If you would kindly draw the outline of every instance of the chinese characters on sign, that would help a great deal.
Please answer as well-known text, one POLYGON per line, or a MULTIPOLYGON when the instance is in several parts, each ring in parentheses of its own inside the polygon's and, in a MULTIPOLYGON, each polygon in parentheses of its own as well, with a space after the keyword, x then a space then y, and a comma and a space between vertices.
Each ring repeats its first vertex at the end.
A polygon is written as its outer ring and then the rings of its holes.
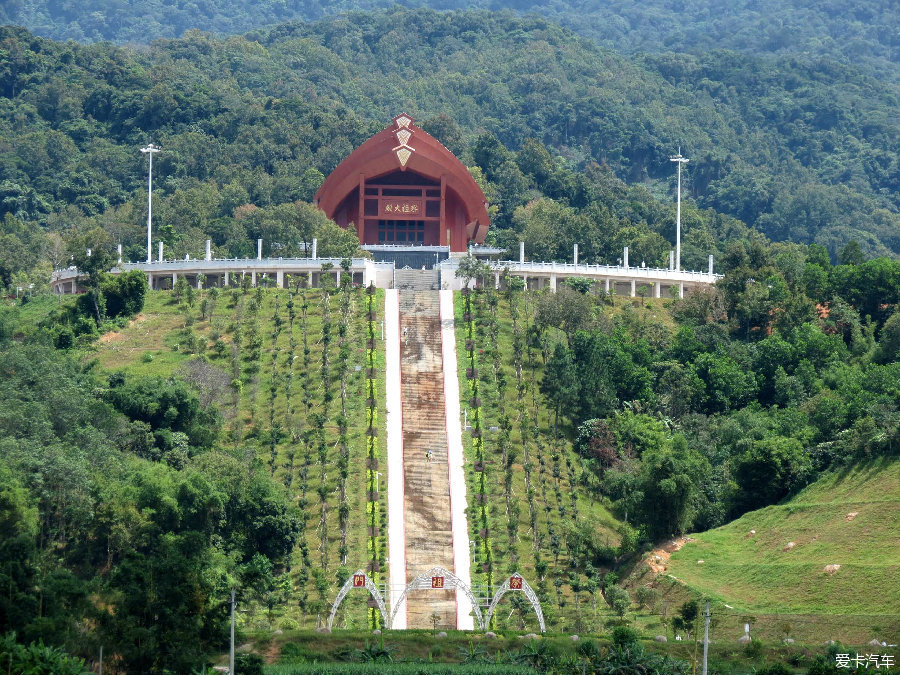
POLYGON ((857 669, 872 666, 876 669, 884 668, 889 670, 894 664, 894 656, 886 654, 881 655, 875 654, 856 654, 852 659, 849 653, 844 654, 836 654, 836 668, 852 668, 857 669))
POLYGON ((510 590, 522 590, 523 586, 522 587, 523 581, 522 577, 516 576, 512 576, 509 581, 509 586, 510 590))
POLYGON ((353 577, 353 587, 358 588, 365 587, 366 577, 364 574, 355 574, 353 577))
POLYGON ((401 215, 414 216, 418 216, 423 213, 421 200, 407 199, 401 200, 381 201, 382 216, 396 216, 401 215))
POLYGON ((431 584, 432 589, 444 589, 444 576, 433 576, 432 579, 432 586, 431 584))

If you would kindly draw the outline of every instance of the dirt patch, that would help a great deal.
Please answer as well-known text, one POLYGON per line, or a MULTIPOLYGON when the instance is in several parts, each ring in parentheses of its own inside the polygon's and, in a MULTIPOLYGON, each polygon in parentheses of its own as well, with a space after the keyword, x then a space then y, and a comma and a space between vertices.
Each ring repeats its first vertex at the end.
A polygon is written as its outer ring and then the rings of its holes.
MULTIPOLYGON (((121 338, 123 334, 122 331, 111 331, 104 334, 99 338, 99 342, 106 344, 114 343, 121 338)), ((132 327, 137 323, 144 321, 146 317, 142 314, 139 314, 133 319, 129 321, 128 328, 132 327)))
POLYGON ((282 644, 273 639, 268 645, 263 654, 264 661, 268 664, 275 663, 279 658, 282 644))
POLYGON ((647 564, 653 572, 658 574, 666 572, 671 554, 676 551, 682 548, 684 544, 695 540, 689 537, 681 537, 667 541, 659 548, 652 551, 647 560, 647 564))

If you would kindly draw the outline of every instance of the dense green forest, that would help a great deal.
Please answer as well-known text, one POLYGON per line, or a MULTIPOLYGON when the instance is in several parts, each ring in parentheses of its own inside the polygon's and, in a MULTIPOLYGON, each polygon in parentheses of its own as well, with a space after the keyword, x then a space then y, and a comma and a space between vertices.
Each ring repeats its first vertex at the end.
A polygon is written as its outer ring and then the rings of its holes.
POLYGON ((56 237, 71 229, 101 225, 137 259, 144 205, 145 164, 137 148, 151 138, 163 146, 156 173, 160 235, 174 255, 201 253, 203 238, 212 238, 220 254, 249 255, 252 237, 289 247, 310 230, 310 210, 297 215, 293 202, 309 200, 324 176, 356 146, 402 109, 411 114, 477 171, 495 207, 493 241, 505 245, 526 233, 529 212, 516 210, 538 197, 550 198, 557 217, 541 221, 565 229, 568 215, 577 218, 554 250, 534 249, 532 257, 566 258, 573 242, 585 247, 585 261, 615 262, 616 250, 629 243, 649 265, 661 263, 674 238, 670 155, 679 147, 691 158, 684 185, 692 199, 685 216, 685 239, 697 248, 685 265, 699 267, 707 253, 719 253, 742 221, 773 239, 823 243, 834 261, 847 242, 857 240, 866 256, 900 253, 898 93, 853 67, 832 61, 718 52, 697 56, 668 54, 629 59, 602 50, 545 20, 484 12, 395 11, 299 23, 222 40, 195 33, 182 39, 158 41, 147 50, 55 43, 14 28, 1 29, 0 206, 5 216, 0 260, 4 283, 38 263, 59 264, 56 237))
MULTIPOLYGON (((217 257, 249 257, 261 236, 265 254, 298 255, 315 235, 322 255, 350 256, 359 244, 309 203, 323 178, 355 147, 404 110, 465 162, 491 201, 490 243, 513 250, 524 239, 530 259, 568 260, 575 242, 584 262, 614 263, 628 245, 632 261, 664 266, 674 241, 673 152, 686 154, 682 266, 702 269, 711 253, 724 280, 681 301, 611 298, 577 279, 551 295, 515 289, 472 292, 470 318, 480 351, 485 420, 523 447, 522 464, 490 437, 483 446, 497 466, 547 476, 517 514, 486 513, 503 533, 481 540, 497 561, 535 540, 534 571, 554 629, 596 629, 598 596, 620 620, 633 606, 615 576, 662 537, 715 526, 786 498, 828 470, 897 452, 900 428, 900 92, 879 70, 896 57, 895 7, 858 2, 849 21, 834 2, 775 11, 766 3, 611 4, 587 13, 569 2, 534 7, 574 29, 511 12, 394 9, 255 28, 297 15, 316 17, 359 4, 257 3, 253 21, 222 3, 152 4, 156 23, 141 26, 123 15, 104 17, 98 4, 49 6, 21 1, 0 7, 0 20, 22 21, 41 33, 66 23, 77 40, 160 38, 146 47, 55 42, 22 28, 0 27, 0 393, 0 636, 0 650, 43 639, 87 658, 103 643, 128 672, 190 671, 224 645, 229 588, 271 628, 273 614, 310 626, 332 595, 348 554, 378 544, 351 520, 344 475, 324 468, 346 466, 362 417, 315 408, 310 354, 323 390, 348 384, 348 411, 362 405, 348 341, 361 340, 364 297, 346 286, 312 294, 326 319, 310 313, 312 348, 304 342, 303 413, 275 400, 290 400, 293 366, 280 368, 307 337, 308 296, 237 288, 196 297, 186 284, 151 299, 165 321, 139 335, 157 345, 125 360, 92 361, 101 334, 128 327, 147 295, 144 275, 104 276, 118 243, 132 261, 145 257, 146 163, 138 148, 150 140, 163 147, 154 164, 154 233, 171 257, 200 256, 209 237, 217 257), (43 296, 51 269, 72 263, 90 275, 88 291, 69 303, 43 296), (234 404, 217 399, 172 364, 192 358, 215 367, 234 404), (586 527, 554 528, 585 503, 609 511, 612 542, 586 527), (280 424, 297 417, 312 421, 302 460, 280 424), (209 30, 251 32, 226 38, 190 31, 192 11, 216 17, 209 30), (503 405, 514 389, 520 398, 514 430, 503 405), (320 522, 303 515, 318 505, 320 522), (671 54, 681 39, 695 45, 671 54)), ((502 474, 489 488, 501 499, 502 474)))
MULTIPOLYGON (((42 640, 92 658, 103 644, 110 659, 131 672, 155 672, 164 666, 186 673, 226 640, 229 588, 249 589, 283 565, 298 539, 299 521, 280 484, 274 483, 257 458, 228 450, 217 441, 220 413, 203 405, 185 383, 153 377, 108 376, 53 346, 58 316, 33 333, 34 324, 16 308, 0 307, 0 550, 0 635, 14 630, 23 642, 42 640)), ((51 668, 24 672, 65 672, 51 668)))
POLYGON ((339 0, 331 3, 314 0, 246 0, 240 3, 214 0, 198 3, 169 0, 161 2, 115 2, 111 0, 90 0, 78 3, 55 3, 44 0, 12 0, 0 8, 0 22, 23 25, 41 35, 59 40, 136 42, 144 43, 160 37, 177 37, 190 28, 228 34, 291 20, 312 20, 340 12, 386 8, 396 4, 408 7, 428 7, 440 10, 483 9, 538 13, 619 52, 684 51, 694 53, 720 48, 755 53, 791 52, 840 58, 855 62, 864 61, 888 73, 900 57, 900 39, 895 28, 900 22, 897 6, 874 0, 849 4, 833 1, 794 0, 786 3, 773 0, 655 0, 647 3, 628 0, 534 2, 530 0, 407 0, 397 3, 380 0, 339 0))

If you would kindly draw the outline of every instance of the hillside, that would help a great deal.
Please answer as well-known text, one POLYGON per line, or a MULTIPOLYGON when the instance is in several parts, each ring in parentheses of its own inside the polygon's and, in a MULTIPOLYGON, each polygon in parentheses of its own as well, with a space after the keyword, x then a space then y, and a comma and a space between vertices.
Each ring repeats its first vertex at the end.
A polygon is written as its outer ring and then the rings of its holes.
MULTIPOLYGON (((470 428, 465 434, 474 585, 496 584, 511 571, 522 571, 536 586, 551 630, 589 635, 629 621, 646 637, 677 629, 672 618, 689 598, 708 592, 715 600, 714 637, 726 652, 747 617, 755 618, 754 635, 777 641, 787 625, 797 643, 822 643, 826 636, 858 643, 894 629, 890 591, 862 599, 853 588, 890 584, 896 540, 896 454, 900 400, 900 319, 871 280, 881 274, 889 287, 899 270, 885 259, 831 267, 821 250, 809 249, 804 275, 778 277, 796 263, 780 245, 740 251, 761 263, 737 265, 716 289, 675 300, 605 295, 582 279, 560 284, 555 294, 524 290, 509 277, 498 292, 488 288, 456 296, 461 395, 470 428), (656 577, 640 559, 674 535, 719 527, 697 539, 725 537, 735 554, 718 558, 710 548, 676 553, 672 577, 656 577), (740 281, 762 269, 771 277, 773 307, 753 316, 742 308, 755 287, 740 281), (832 297, 829 314, 807 315, 792 305, 818 289, 838 288, 853 304, 832 297), (869 459, 871 471, 809 487, 815 476, 869 459), (833 523, 848 537, 826 540, 810 532, 833 523), (872 323, 863 325, 858 312, 879 312, 876 342, 872 323), (836 582, 834 595, 804 581, 836 582), (814 554, 793 568, 780 557, 814 554), (833 577, 821 572, 826 564, 842 564, 833 577), (742 577, 753 558, 761 571, 742 577), (774 571, 785 580, 768 588, 774 571), (849 559, 838 548, 857 546, 849 559), (799 493, 787 506, 770 506, 799 493)), ((240 579, 239 620, 263 645, 275 630, 312 629, 322 618, 347 573, 371 565, 377 580, 385 568, 383 348, 377 328, 384 300, 347 284, 331 289, 251 289, 235 281, 229 289, 151 291, 138 315, 104 321, 99 336, 87 294, 0 304, 2 465, 0 487, 28 561, 50 549, 64 551, 52 571, 70 585, 46 587, 53 617, 38 617, 33 595, 37 563, 17 573, 12 588, 18 612, 7 623, 89 657, 96 644, 76 639, 79 618, 95 614, 92 604, 67 605, 60 594, 92 588, 115 608, 95 638, 132 661, 175 658, 154 648, 158 641, 185 640, 184 663, 195 663, 222 642, 228 574, 240 579), (203 603, 179 605, 165 623, 146 621, 167 597, 203 598, 203 603), (134 606, 120 600, 132 585, 166 583, 164 595, 134 595, 134 606), (203 619, 208 637, 199 641, 187 622, 203 619), (177 555, 161 543, 203 542, 177 555), (159 555, 180 563, 160 579, 159 555)), ((534 630, 534 615, 513 595, 497 615, 497 629, 534 630)), ((375 618, 358 592, 337 615, 338 627, 362 630, 375 618)), ((686 643, 672 643, 670 653, 689 659, 686 643)), ((5 560, 21 555, 16 548, 0 547, 5 560)))
MULTIPOLYGON (((291 574, 292 586, 274 610, 265 613, 261 604, 244 617, 250 627, 314 627, 317 615, 325 612, 348 574, 367 565, 366 492, 348 487, 366 482, 363 435, 365 424, 362 363, 361 290, 349 290, 352 303, 349 317, 347 370, 336 360, 342 348, 331 342, 332 384, 336 395, 339 372, 347 373, 348 464, 345 561, 341 555, 341 495, 337 397, 327 410, 323 405, 322 332, 323 295, 318 289, 307 290, 307 329, 301 328, 300 297, 295 297, 294 352, 291 348, 286 309, 288 290, 254 292, 224 291, 207 320, 200 317, 200 297, 190 311, 172 301, 171 292, 151 292, 144 310, 124 329, 101 336, 93 357, 104 370, 134 375, 179 376, 200 387, 227 413, 223 441, 247 452, 252 450, 304 511, 303 527, 291 574), (258 358, 248 361, 247 346, 235 357, 234 327, 243 326, 243 341, 254 339, 246 331, 255 323, 262 342, 258 358), (235 404, 230 393, 209 391, 210 384, 239 366, 242 384, 235 404), (325 457, 319 457, 314 429, 315 415, 324 415, 325 457), (277 341, 272 342, 276 297, 283 327, 277 341), (208 357, 212 373, 195 374, 198 354, 208 357), (304 385, 303 348, 309 342, 310 384, 304 385), (296 354, 292 386, 285 378, 292 354, 296 354), (304 409, 305 386, 310 386, 311 408, 304 409), (258 310, 247 312, 256 298, 262 298, 258 310), (328 545, 321 546, 323 531, 328 545)), ((596 574, 602 574, 601 565, 612 566, 620 537, 618 520, 580 485, 578 459, 564 439, 553 440, 550 418, 539 397, 533 397, 534 432, 523 455, 518 423, 511 434, 509 493, 503 493, 503 468, 496 442, 496 393, 485 392, 487 453, 485 476, 489 478, 488 525, 492 561, 476 552, 472 583, 499 583, 504 576, 518 570, 532 580, 541 595, 548 622, 553 629, 599 627, 598 618, 610 615, 596 590, 588 594, 584 563, 589 560, 597 564, 596 574), (531 492, 526 487, 523 465, 534 471, 531 492), (574 606, 573 575, 581 596, 574 606), (536 519, 532 527, 528 514, 533 510, 536 519)), ((339 626, 360 628, 366 626, 363 598, 351 594, 338 617, 339 626)), ((498 628, 535 628, 532 612, 513 604, 517 611, 498 613, 498 628)), ((377 455, 384 461, 383 366, 378 376, 380 434, 377 455)), ((469 453, 469 514, 478 513, 474 457, 469 453)), ((501 365, 507 377, 514 380, 514 355, 506 350, 501 365)), ((503 317, 502 346, 508 351, 513 333, 508 317, 503 317)), ((471 516, 472 541, 484 542, 483 526, 471 516)), ((332 321, 338 321, 338 296, 331 296, 332 321)), ((542 372, 539 366, 529 375, 530 388, 542 372)), ((458 330, 460 355, 464 346, 464 330, 458 330)), ((380 500, 383 507, 386 497, 382 472, 380 500)), ((378 341, 378 362, 383 363, 383 342, 378 341)), ((386 533, 382 522, 378 546, 386 533)))
POLYGON ((151 139, 165 149, 155 161, 155 213, 166 226, 158 233, 174 256, 199 255, 207 237, 225 257, 251 254, 247 240, 290 241, 292 221, 281 211, 254 212, 308 199, 341 159, 402 109, 411 114, 473 168, 478 167, 495 210, 492 241, 513 248, 521 234, 539 240, 516 211, 540 196, 572 209, 577 217, 550 250, 529 251, 529 255, 564 259, 578 242, 585 261, 613 262, 625 244, 649 263, 661 264, 674 239, 673 172, 669 156, 679 148, 692 159, 685 174, 684 264, 701 268, 710 252, 720 259, 732 240, 750 237, 737 218, 773 239, 823 244, 834 260, 851 240, 859 242, 863 255, 900 255, 898 91, 853 66, 825 59, 730 53, 627 57, 608 52, 544 19, 486 12, 392 11, 284 25, 222 40, 201 34, 160 41, 146 49, 50 42, 18 29, 2 28, 4 77, 0 91, 0 214, 5 218, 0 244, 0 275, 5 286, 16 272, 32 273, 36 263, 58 264, 58 248, 40 238, 70 228, 100 226, 133 257, 141 255, 146 164, 136 145, 151 139))
MULTIPOLYGON (((536 293, 493 293, 489 291, 456 296, 457 346, 461 403, 470 429, 465 433, 470 529, 475 548, 473 582, 498 584, 509 573, 521 571, 537 590, 551 625, 557 630, 594 631, 600 628, 599 617, 612 618, 598 591, 605 571, 614 567, 623 543, 623 523, 613 516, 584 479, 582 463, 565 434, 554 429, 552 411, 538 390, 546 366, 534 344, 526 346, 525 335, 535 332, 536 293)), ((504 621, 500 611, 499 628, 523 626, 517 622, 531 618, 520 610, 515 622, 504 621)))
POLYGON ((791 624, 793 637, 854 639, 860 643, 876 637, 895 643, 900 635, 897 552, 900 548, 900 460, 881 459, 830 472, 787 501, 750 512, 720 528, 690 536, 681 549, 671 555, 667 572, 694 590, 733 607, 723 609, 723 623, 739 624, 741 615, 753 615, 770 638, 781 623, 791 624))
MULTIPOLYGON (((693 54, 721 48, 757 53, 788 52, 825 56, 839 55, 848 61, 866 61, 889 72, 888 63, 896 63, 898 52, 896 36, 886 28, 900 21, 896 7, 873 1, 853 3, 852 8, 840 3, 814 3, 804 0, 782 3, 766 0, 761 2, 717 0, 713 2, 660 0, 639 3, 632 0, 606 0, 588 3, 571 0, 547 3, 530 0, 406 0, 400 5, 447 10, 482 8, 534 12, 565 25, 603 45, 622 52, 686 51, 693 54)), ((246 0, 237 3, 218 0, 197 4, 174 1, 117 3, 109 0, 94 0, 68 5, 41 0, 19 0, 0 7, 0 21, 23 25, 39 34, 59 40, 135 42, 148 42, 159 37, 179 37, 184 31, 194 29, 227 34, 290 20, 316 20, 326 15, 361 9, 387 8, 395 4, 386 0, 339 0, 333 3, 316 0, 246 0)))
MULTIPOLYGON (((316 616, 328 612, 339 587, 354 570, 367 567, 369 544, 366 497, 366 461, 365 300, 360 288, 331 289, 327 295, 319 289, 257 290, 232 289, 212 299, 207 291, 189 306, 174 301, 171 292, 151 292, 143 311, 124 329, 100 337, 94 357, 104 370, 135 376, 178 376, 196 387, 204 401, 219 407, 226 417, 220 443, 246 454, 256 455, 272 477, 283 485, 302 514, 300 536, 288 573, 275 588, 257 598, 251 612, 242 616, 255 627, 315 627, 316 616)), ((365 627, 366 612, 362 598, 350 598, 341 619, 349 626, 365 627)), ((384 552, 376 549, 376 557, 384 565, 384 552)), ((383 397, 378 399, 383 430, 383 397)), ((383 537, 375 536, 376 548, 383 537)), ((377 378, 383 383, 383 368, 377 378)))

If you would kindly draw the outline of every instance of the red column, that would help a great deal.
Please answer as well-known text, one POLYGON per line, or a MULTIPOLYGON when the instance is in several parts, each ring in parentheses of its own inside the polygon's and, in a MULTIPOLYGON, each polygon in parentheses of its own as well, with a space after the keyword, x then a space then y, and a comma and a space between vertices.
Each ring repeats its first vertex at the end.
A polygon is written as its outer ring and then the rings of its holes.
POLYGON ((439 236, 438 244, 442 246, 449 245, 449 242, 446 234, 448 231, 446 221, 446 206, 445 202, 446 192, 446 174, 441 174, 440 193, 440 213, 439 236))
POLYGON ((364 239, 365 231, 365 174, 359 174, 359 200, 358 213, 356 227, 360 244, 364 244, 366 243, 364 239))

